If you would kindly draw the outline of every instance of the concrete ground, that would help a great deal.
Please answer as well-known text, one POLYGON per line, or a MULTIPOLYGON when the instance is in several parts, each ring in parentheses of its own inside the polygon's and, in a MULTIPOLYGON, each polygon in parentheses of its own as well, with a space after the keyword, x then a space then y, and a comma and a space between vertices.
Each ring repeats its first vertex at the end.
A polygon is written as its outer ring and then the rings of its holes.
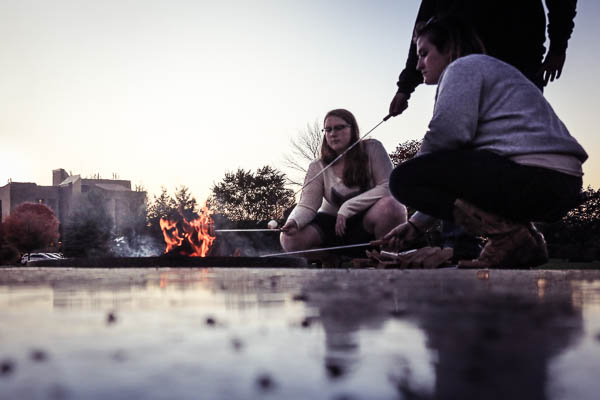
POLYGON ((0 399, 451 399, 596 399, 600 390, 600 271, 404 270, 354 270, 221 268, 97 269, 0 267, 0 399))

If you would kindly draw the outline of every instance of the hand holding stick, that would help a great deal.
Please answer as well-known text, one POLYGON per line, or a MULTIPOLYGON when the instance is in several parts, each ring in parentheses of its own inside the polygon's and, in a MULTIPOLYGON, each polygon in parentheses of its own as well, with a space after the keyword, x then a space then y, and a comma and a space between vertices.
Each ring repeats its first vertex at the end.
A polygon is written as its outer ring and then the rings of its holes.
POLYGON ((399 225, 388 233, 381 239, 373 241, 370 243, 375 246, 379 246, 383 249, 385 249, 398 252, 406 248, 412 242, 419 238, 422 234, 411 221, 409 221, 399 225))
POLYGON ((291 236, 295 235, 298 231, 298 226, 295 220, 291 219, 286 222, 284 226, 280 228, 280 231, 290 236, 291 236))

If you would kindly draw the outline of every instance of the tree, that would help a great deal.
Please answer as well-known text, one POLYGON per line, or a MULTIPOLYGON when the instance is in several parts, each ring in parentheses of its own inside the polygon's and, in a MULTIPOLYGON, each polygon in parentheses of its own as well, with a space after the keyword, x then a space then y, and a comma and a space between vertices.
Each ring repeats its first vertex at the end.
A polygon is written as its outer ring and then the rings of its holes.
POLYGON ((63 252, 65 256, 74 257, 102 256, 110 253, 111 247, 113 221, 106 209, 106 201, 100 190, 93 188, 83 196, 68 218, 64 228, 63 241, 63 252))
POLYGON ((147 234, 147 197, 145 191, 139 191, 143 195, 133 196, 126 202, 127 209, 125 213, 121 214, 118 225, 114 227, 114 244, 111 248, 111 253, 122 256, 129 256, 134 253, 139 254, 141 253, 135 250, 145 245, 148 241, 147 234))
POLYGON ((290 184, 302 186, 303 182, 302 180, 307 171, 308 165, 314 160, 319 158, 323 136, 319 123, 316 119, 312 125, 308 124, 305 131, 299 133, 295 138, 290 139, 290 143, 292 149, 290 153, 284 155, 284 165, 294 171, 302 173, 300 180, 290 179, 288 176, 288 181, 290 184))
POLYGON ((174 202, 178 212, 187 219, 191 220, 197 217, 197 201, 191 194, 186 186, 182 186, 176 189, 174 202))
POLYGON ((170 196, 166 188, 161 187, 161 193, 158 197, 155 195, 152 203, 148 206, 147 219, 147 225, 152 235, 156 237, 162 237, 162 230, 160 226, 160 219, 179 220, 182 216, 189 220, 195 219, 198 215, 198 205, 196 200, 189 191, 186 186, 177 187, 174 197, 170 196))
POLYGON ((415 156, 422 144, 422 140, 409 140, 400 143, 396 148, 390 155, 392 162, 395 167, 399 165, 403 162, 408 160, 415 156))
POLYGON ((0 220, 0 265, 5 265, 16 264, 19 259, 19 252, 17 248, 13 245, 8 243, 4 240, 3 228, 3 224, 0 220))
POLYGON ((58 229, 59 223, 52 209, 42 204, 32 203, 23 203, 14 209, 14 211, 4 220, 3 229, 4 240, 13 245, 20 251, 24 253, 29 253, 34 250, 46 247, 57 242, 59 237, 58 229))
POLYGON ((214 185, 212 189, 212 195, 209 202, 212 211, 223 215, 232 221, 238 222, 247 221, 264 221, 283 218, 283 212, 294 203, 293 191, 285 188, 286 175, 269 166, 265 166, 256 170, 255 174, 248 170, 239 169, 234 173, 226 172, 222 182, 214 185))
POLYGON ((16 247, 10 244, 0 244, 0 265, 7 265, 16 264, 19 259, 19 252, 16 247))
POLYGON ((158 197, 155 195, 152 203, 148 206, 147 219, 147 225, 153 236, 161 235, 161 230, 159 222, 161 218, 170 219, 175 217, 176 207, 175 200, 170 197, 165 187, 161 187, 161 193, 158 197))
POLYGON ((591 186, 581 192, 581 203, 570 211, 560 221, 549 224, 538 224, 544 235, 548 244, 549 256, 557 258, 569 259, 575 261, 587 261, 600 260, 600 189, 595 190, 591 186))

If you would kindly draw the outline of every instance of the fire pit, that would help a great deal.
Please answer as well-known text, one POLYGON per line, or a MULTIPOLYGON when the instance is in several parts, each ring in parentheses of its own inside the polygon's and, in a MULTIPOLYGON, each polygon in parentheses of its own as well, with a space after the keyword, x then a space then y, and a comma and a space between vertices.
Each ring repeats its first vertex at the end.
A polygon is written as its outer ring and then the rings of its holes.
MULTIPOLYGON (((143 257, 89 257, 40 260, 28 263, 30 266, 41 267, 111 268, 136 268, 155 267, 194 268, 198 267, 267 268, 298 268, 309 267, 306 258, 294 257, 258 257, 256 248, 251 251, 247 251, 238 239, 235 243, 243 246, 232 248, 226 246, 227 242, 222 242, 220 246, 213 246, 216 237, 213 220, 206 206, 202 206, 200 213, 189 219, 185 217, 182 211, 172 219, 161 218, 160 223, 165 243, 165 253, 159 256, 143 257)), ((234 229, 223 231, 241 234, 245 231, 268 231, 264 229, 234 229)))
POLYGON ((58 267, 113 268, 175 267, 180 268, 212 267, 241 268, 249 267, 258 268, 303 268, 308 267, 307 259, 296 257, 241 257, 219 256, 197 257, 174 255, 164 255, 156 257, 102 257, 80 258, 69 258, 61 259, 32 261, 27 265, 38 267, 58 267))

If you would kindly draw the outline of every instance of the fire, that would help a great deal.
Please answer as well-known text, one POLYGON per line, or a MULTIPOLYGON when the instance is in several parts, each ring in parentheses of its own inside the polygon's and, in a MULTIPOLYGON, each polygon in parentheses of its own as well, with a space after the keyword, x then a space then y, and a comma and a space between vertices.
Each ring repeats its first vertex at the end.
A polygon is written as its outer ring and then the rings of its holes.
POLYGON ((210 249, 215 238, 214 233, 214 222, 210 215, 208 208, 203 205, 200 215, 191 221, 186 219, 181 212, 181 220, 177 221, 169 219, 165 219, 161 218, 160 223, 166 245, 165 254, 175 250, 180 254, 188 256, 194 256, 205 257, 210 249))

